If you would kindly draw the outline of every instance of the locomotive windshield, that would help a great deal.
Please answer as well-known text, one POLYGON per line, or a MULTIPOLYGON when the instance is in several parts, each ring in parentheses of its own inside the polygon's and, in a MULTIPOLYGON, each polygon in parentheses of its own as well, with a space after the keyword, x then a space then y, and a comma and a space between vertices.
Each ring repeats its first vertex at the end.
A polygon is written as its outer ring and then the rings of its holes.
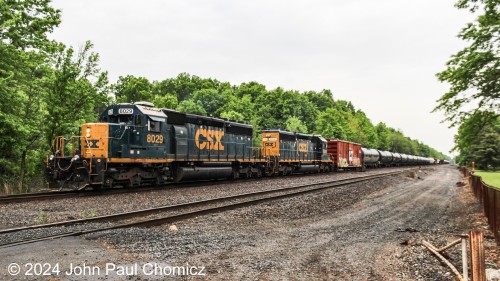
POLYGON ((108 116, 108 117, 107 121, 105 116, 103 119, 103 122, 116 123, 122 123, 131 124, 132 122, 132 115, 119 115, 115 116, 108 116))

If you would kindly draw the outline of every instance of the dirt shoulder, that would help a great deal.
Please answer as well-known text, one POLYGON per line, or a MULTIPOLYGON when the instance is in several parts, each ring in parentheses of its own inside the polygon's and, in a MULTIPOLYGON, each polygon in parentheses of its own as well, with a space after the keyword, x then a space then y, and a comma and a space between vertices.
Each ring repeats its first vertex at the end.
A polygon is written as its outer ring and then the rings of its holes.
MULTIPOLYGON (((195 266, 205 268, 204 275, 192 279, 221 280, 454 280, 453 275, 419 243, 424 239, 440 247, 456 239, 457 235, 476 229, 484 229, 485 225, 479 223, 481 217, 478 203, 470 197, 466 187, 456 185, 461 179, 459 172, 448 165, 422 169, 416 179, 403 175, 280 200, 188 220, 176 223, 177 231, 168 226, 145 229, 137 228, 117 230, 88 235, 85 239, 62 240, 35 244, 31 247, 21 248, 19 255, 16 248, 0 249, 0 254, 7 254, 0 263, 0 275, 5 276, 5 269, 9 262, 43 261, 48 256, 52 261, 79 262, 83 259, 88 260, 90 264, 101 266, 108 260, 124 264, 154 262, 176 266, 195 266)), ((447 256, 458 268, 461 263, 460 251, 457 247, 447 252, 447 256)), ((496 247, 488 233, 485 240, 488 253, 495 253, 496 247)), ((488 254, 489 261, 498 264, 498 255, 488 254)), ((134 276, 129 280, 150 280, 147 276, 134 276)), ((62 276, 59 280, 79 280, 62 276)))
MULTIPOLYGON (((152 257, 175 264, 193 264, 206 266, 209 274, 205 278, 211 279, 312 280, 453 280, 452 273, 419 244, 424 239, 436 245, 441 246, 456 239, 457 235, 468 232, 474 226, 464 211, 473 208, 477 203, 464 201, 456 184, 461 178, 457 170, 447 166, 441 166, 421 171, 418 180, 405 176, 370 182, 273 202, 176 223, 178 231, 169 231, 167 227, 153 229, 146 231, 142 229, 128 229, 93 237, 110 244, 122 251, 140 254, 148 254, 152 257)), ((460 254, 457 247, 446 254, 456 265, 460 265, 460 254)))

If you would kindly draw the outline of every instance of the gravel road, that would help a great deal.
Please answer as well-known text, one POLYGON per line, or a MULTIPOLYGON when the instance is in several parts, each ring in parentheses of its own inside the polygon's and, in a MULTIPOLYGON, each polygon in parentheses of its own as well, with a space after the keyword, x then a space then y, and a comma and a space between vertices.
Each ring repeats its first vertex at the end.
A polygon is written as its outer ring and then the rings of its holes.
MULTIPOLYGON (((419 243, 424 239, 439 247, 455 239, 457 235, 469 231, 472 227, 465 212, 475 203, 462 200, 455 184, 460 178, 459 172, 448 165, 423 169, 416 179, 403 175, 328 190, 187 220, 171 225, 146 229, 140 228, 123 229, 86 235, 82 243, 86 250, 93 253, 92 264, 102 266, 103 261, 111 261, 124 264, 135 262, 152 262, 180 266, 188 265, 206 267, 204 280, 454 280, 447 267, 443 266, 419 243)), ((81 239, 61 239, 70 245, 59 244, 58 250, 54 252, 54 241, 33 244, 31 260, 43 261, 43 257, 55 261, 61 260, 81 262, 82 255, 73 246, 81 239), (66 251, 64 247, 73 247, 66 251)), ((26 258, 17 254, 18 248, 9 248, 0 250, 7 259, 0 261, 0 276, 6 276, 5 268, 10 261, 25 262, 26 258)), ((460 266, 460 255, 457 247, 446 253, 456 266, 460 266)), ((322 175, 318 177, 304 177, 301 181, 316 181, 330 175, 322 175)), ((135 276, 126 280, 149 280, 149 277, 135 276)), ((72 277, 64 277, 57 280, 85 280, 72 277)), ((268 179, 277 183, 284 179, 268 179)), ((223 184, 215 190, 231 186, 223 184)), ((20 252, 26 252, 27 246, 23 246, 20 252)))
MULTIPOLYGON (((421 171, 418 179, 402 176, 360 184, 278 201, 176 223, 177 231, 169 231, 167 227, 148 229, 130 229, 115 231, 105 234, 88 236, 112 245, 121 251, 139 254, 147 253, 153 258, 167 261, 173 264, 202 264, 208 268, 208 279, 276 280, 281 279, 322 280, 454 280, 447 268, 443 267, 419 245, 422 238, 442 246, 448 241, 454 240, 456 235, 466 232, 470 226, 462 220, 464 206, 459 200, 455 183, 460 180, 459 172, 452 168, 443 166, 421 171)), ((460 264, 459 252, 451 250, 448 254, 456 264, 460 264)))

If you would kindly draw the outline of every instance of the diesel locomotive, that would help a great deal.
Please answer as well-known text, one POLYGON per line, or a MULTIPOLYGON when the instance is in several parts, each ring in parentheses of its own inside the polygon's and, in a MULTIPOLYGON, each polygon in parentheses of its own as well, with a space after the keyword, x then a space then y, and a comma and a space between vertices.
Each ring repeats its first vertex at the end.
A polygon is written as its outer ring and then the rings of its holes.
POLYGON ((426 158, 363 148, 358 144, 337 140, 328 140, 318 135, 303 134, 274 129, 262 131, 262 147, 253 147, 253 129, 251 125, 215 118, 179 112, 173 110, 156 108, 150 102, 137 102, 133 104, 125 103, 112 105, 106 108, 96 123, 86 123, 81 126, 80 133, 67 139, 63 136, 57 137, 54 142, 53 152, 46 161, 46 173, 49 187, 59 189, 110 188, 114 186, 133 187, 147 185, 157 185, 188 180, 260 177, 264 176, 324 172, 348 168, 361 169, 380 166, 430 164, 432 158, 426 158))

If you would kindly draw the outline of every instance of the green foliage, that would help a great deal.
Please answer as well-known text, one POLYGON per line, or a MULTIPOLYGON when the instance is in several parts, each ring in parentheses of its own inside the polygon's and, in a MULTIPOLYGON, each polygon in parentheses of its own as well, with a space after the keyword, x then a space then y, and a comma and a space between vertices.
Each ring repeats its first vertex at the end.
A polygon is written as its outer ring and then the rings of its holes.
POLYGON ((88 40, 80 52, 75 55, 73 48, 62 48, 56 53, 54 63, 54 71, 48 82, 47 110, 46 119, 47 120, 46 133, 47 139, 50 146, 52 140, 57 136, 77 135, 80 124, 90 121, 95 121, 98 115, 106 106, 110 102, 107 95, 108 90, 107 72, 100 72, 97 66, 99 59, 99 55, 91 51, 92 45, 88 40))
POLYGON ((371 122, 366 116, 365 113, 359 110, 353 115, 351 115, 350 124, 353 129, 353 137, 352 141, 362 144, 368 147, 378 147, 378 137, 375 128, 371 122))
POLYGON ((463 164, 473 161, 477 163, 478 168, 485 169, 494 169, 500 165, 500 118, 498 118, 494 121, 489 121, 493 113, 477 112, 463 122, 463 124, 459 127, 458 134, 454 137, 457 144, 455 148, 460 151, 460 155, 457 160, 458 163, 463 164), (486 119, 489 122, 482 122, 486 119), (495 122, 494 125, 490 123, 495 122))
POLYGON ((185 112, 195 114, 203 115, 207 115, 207 113, 200 102, 198 102, 198 103, 192 100, 185 100, 181 102, 180 102, 178 106, 177 105, 177 110, 181 112, 185 112))
POLYGON ((24 50, 28 48, 45 49, 51 45, 50 41, 47 37, 48 33, 52 32, 53 28, 59 25, 60 21, 60 11, 50 7, 50 0, 25 0, 21 1, 15 0, 0 0, 0 43, 11 46, 14 48, 24 50))
POLYGON ((202 89, 194 92, 192 99, 196 104, 200 104, 208 116, 219 117, 224 105, 230 100, 231 92, 227 91, 220 92, 215 89, 202 89))
POLYGON ((346 140, 351 140, 353 135, 352 129, 349 124, 350 115, 338 110, 337 108, 329 108, 325 111, 320 113, 317 119, 316 124, 316 132, 326 138, 332 138, 346 140))
MULTIPOLYGON (((301 92, 279 88, 267 90, 265 86, 254 81, 236 86, 210 78, 203 78, 185 73, 160 81, 150 81, 145 77, 136 77, 132 75, 122 76, 110 87, 106 72, 99 70, 99 55, 93 51, 92 43, 88 41, 78 50, 50 40, 46 37, 60 22, 60 11, 50 7, 50 0, 0 0, 0 186, 13 192, 26 191, 31 183, 35 183, 43 173, 43 162, 56 136, 69 136, 77 134, 82 123, 95 121, 97 116, 111 102, 121 102, 151 101, 158 107, 175 109, 180 111, 247 122, 254 127, 254 145, 260 145, 260 130, 265 129, 284 129, 306 133, 319 133, 324 136, 360 142, 367 146, 432 154, 437 152, 425 145, 406 137, 401 133, 382 124, 374 126, 366 115, 347 101, 334 100, 331 90, 301 92)), ((489 151, 495 138, 488 138, 488 142, 483 144, 484 151, 489 151)))
POLYGON ((132 103, 140 101, 149 101, 153 100, 153 95, 152 93, 153 89, 153 85, 149 82, 147 78, 141 77, 135 77, 131 75, 124 76, 120 76, 116 84, 113 85, 113 92, 115 96, 117 103, 132 103))
POLYGON ((437 74, 439 81, 450 83, 450 89, 438 101, 438 105, 434 110, 443 110, 446 115, 446 120, 452 122, 452 126, 459 125, 472 113, 478 111, 487 111, 494 112, 498 115, 500 108, 498 101, 500 97, 500 61, 499 53, 500 47, 500 0, 459 0, 456 6, 462 9, 468 9, 475 14, 482 7, 482 12, 473 23, 469 23, 457 36, 471 44, 453 56, 447 64, 447 69, 437 74), (472 111, 467 109, 473 107, 472 111))
POLYGON ((47 83, 52 72, 49 62, 49 58, 57 45, 47 38, 47 33, 60 23, 60 12, 49 6, 49 1, 41 1, 27 0, 25 1, 0 1, 0 182, 12 192, 16 193, 26 191, 25 185, 26 179, 39 175, 42 162, 40 156, 45 149, 44 121, 43 117, 46 111, 47 83))
POLYGON ((238 121, 242 122, 245 118, 243 115, 235 111, 231 110, 230 111, 226 111, 222 113, 220 117, 226 119, 231 120, 238 121))
MULTIPOLYGON (((377 148, 383 150, 389 150, 389 146, 390 142, 389 138, 392 132, 386 125, 385 123, 381 122, 380 122, 375 126, 375 130, 378 137, 378 143, 377 148)), ((424 155, 428 155, 426 154, 421 154, 424 155)))
POLYGON ((286 130, 294 132, 307 133, 307 128, 300 119, 294 116, 292 116, 287 119, 285 123, 285 128, 286 130))

